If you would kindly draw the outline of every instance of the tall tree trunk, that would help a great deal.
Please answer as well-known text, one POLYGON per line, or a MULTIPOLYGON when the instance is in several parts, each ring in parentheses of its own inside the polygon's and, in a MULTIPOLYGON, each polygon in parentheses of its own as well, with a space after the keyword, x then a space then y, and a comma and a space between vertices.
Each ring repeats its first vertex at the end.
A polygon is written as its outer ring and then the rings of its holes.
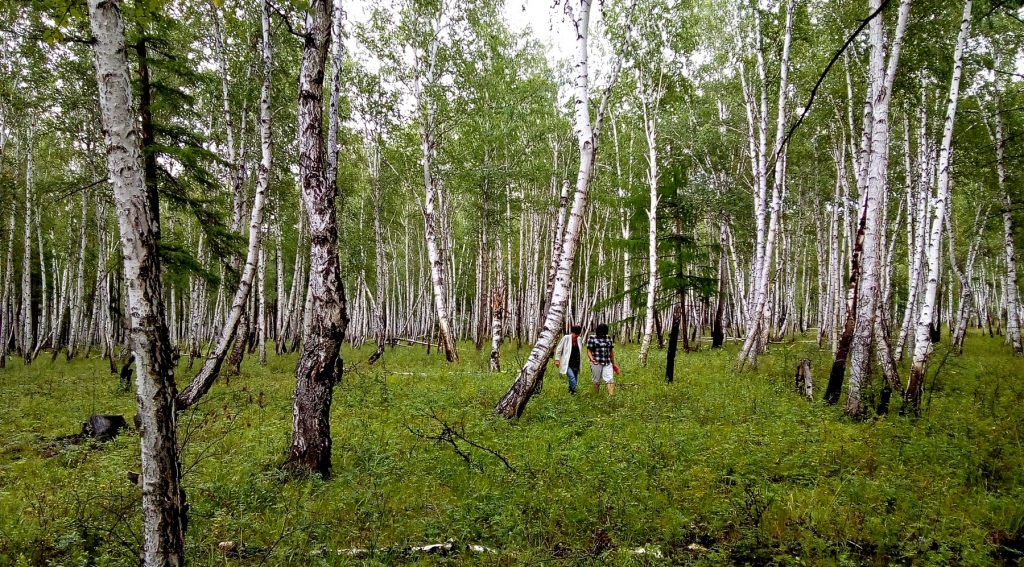
MULTIPOLYGON (((650 195, 650 202, 648 210, 648 282, 646 304, 646 316, 639 354, 639 362, 641 366, 646 366, 653 332, 655 327, 656 301, 659 282, 658 266, 657 233, 657 212, 659 200, 658 189, 659 171, 658 173, 656 128, 657 124, 657 103, 651 108, 648 102, 645 98, 642 103, 645 136, 647 141, 648 151, 648 171, 647 178, 650 195)), ((674 319, 673 323, 678 334, 677 323, 674 319)))
MULTIPOLYGON (((516 380, 496 406, 496 413, 510 419, 521 415, 545 369, 555 344, 555 337, 561 332, 569 297, 569 281, 582 228, 601 122, 606 111, 611 88, 615 83, 622 65, 621 56, 616 62, 598 108, 596 118, 592 126, 589 104, 588 57, 589 22, 591 5, 589 0, 573 0, 566 6, 577 38, 574 68, 574 128, 580 151, 580 160, 572 208, 561 244, 561 252, 551 300, 543 328, 516 380)), ((635 6, 635 0, 625 12, 630 19, 635 6)), ((627 29, 626 37, 631 36, 631 30, 627 29)))
POLYGON ((26 364, 31 362, 35 344, 32 305, 31 267, 32 247, 32 210, 33 168, 31 131, 30 131, 26 157, 25 194, 23 254, 21 288, 21 317, 22 329, 21 352, 26 364))
POLYGON ((90 0, 88 4, 102 123, 107 149, 108 170, 118 214, 133 351, 136 363, 136 395, 140 434, 142 473, 143 543, 142 564, 148 566, 178 566, 184 563, 184 538, 186 530, 186 501, 180 482, 180 464, 177 452, 174 403, 176 392, 170 342, 164 319, 158 248, 159 218, 153 217, 151 203, 157 196, 148 193, 142 170, 142 149, 137 134, 125 48, 123 23, 116 0, 90 0))
MULTIPOLYGON (((262 51, 264 77, 261 89, 260 110, 260 127, 261 155, 253 204, 250 214, 247 254, 244 267, 226 319, 214 347, 210 352, 201 369, 179 396, 177 402, 179 411, 191 406, 209 391, 220 372, 221 367, 244 316, 245 307, 249 297, 256 271, 262 243, 263 210, 269 185, 269 178, 272 161, 271 114, 270 95, 271 61, 270 29, 264 29, 262 51)), ((236 342, 236 350, 244 347, 244 340, 240 337, 236 342)), ((264 26, 269 26, 269 15, 264 14, 264 26)), ((269 9, 264 5, 264 12, 269 9)))
POLYGON ((436 82, 435 69, 437 61, 438 38, 431 39, 425 53, 419 53, 414 79, 414 93, 419 109, 419 130, 421 142, 423 175, 425 191, 422 212, 424 220, 425 239, 438 326, 440 343, 449 362, 456 362, 459 358, 454 330, 449 317, 452 306, 449 300, 449 284, 455 284, 446 278, 450 257, 443 254, 443 246, 438 244, 445 236, 443 216, 447 213, 442 200, 440 180, 435 177, 433 169, 433 160, 436 153, 435 109, 430 93, 425 91, 436 82))
POLYGON ((375 331, 377 348, 368 363, 372 364, 383 355, 386 342, 388 338, 386 290, 388 265, 386 256, 382 206, 383 190, 380 182, 381 140, 379 133, 375 133, 372 141, 371 158, 371 167, 372 211, 374 236, 376 301, 375 306, 375 331))
POLYGON ((506 283, 503 276, 503 268, 501 242, 495 239, 493 248, 495 257, 494 270, 496 282, 491 292, 490 305, 490 318, 491 350, 489 360, 489 370, 496 372, 500 371, 500 349, 502 341, 502 326, 504 318, 505 300, 505 287, 506 283))
MULTIPOLYGON (((889 50, 889 59, 886 64, 883 23, 877 16, 870 21, 870 83, 865 113, 870 116, 872 129, 866 167, 861 165, 867 176, 864 186, 862 223, 858 235, 860 250, 859 266, 860 270, 856 293, 854 330, 851 343, 851 375, 847 398, 846 414, 859 418, 865 413, 860 394, 871 376, 871 351, 875 338, 876 321, 881 291, 880 273, 884 225, 884 203, 887 186, 889 143, 889 109, 892 86, 900 54, 903 36, 910 7, 910 0, 903 0, 900 5, 897 27, 889 50)), ((882 0, 868 0, 869 15, 879 10, 882 0)))
POLYGON ((919 410, 925 371, 933 346, 929 337, 938 290, 939 266, 941 243, 941 231, 950 194, 951 154, 952 135, 958 100, 963 61, 963 52, 970 29, 973 0, 966 0, 954 54, 954 62, 938 164, 938 187, 934 207, 934 214, 931 219, 929 243, 927 252, 928 270, 924 297, 915 335, 914 357, 905 397, 913 412, 919 410))
POLYGON ((727 297, 727 291, 726 287, 727 279, 727 263, 725 254, 726 244, 726 223, 722 222, 720 230, 720 240, 719 274, 717 302, 712 331, 712 348, 723 348, 725 335, 723 327, 723 320, 727 297))
POLYGON ((3 286, 0 292, 0 368, 4 368, 6 364, 6 357, 13 332, 16 325, 15 309, 13 310, 11 292, 13 287, 15 224, 16 215, 14 207, 10 207, 7 235, 7 250, 5 258, 3 286))
POLYGON ((768 220, 767 229, 762 228, 767 182, 765 128, 767 118, 766 97, 766 82, 761 44, 760 17, 756 9, 759 71, 761 79, 761 119, 759 123, 760 138, 757 167, 756 167, 760 198, 755 200, 755 204, 760 203, 755 212, 759 219, 758 238, 759 242, 756 254, 751 309, 748 315, 747 336, 739 357, 739 366, 756 366, 758 354, 767 338, 769 321, 767 316, 769 275, 773 250, 781 212, 784 177, 783 156, 786 149, 782 146, 785 124, 785 112, 788 84, 788 72, 793 23, 794 0, 787 2, 785 33, 780 68, 780 81, 774 149, 775 163, 771 202, 768 208, 768 220))
POLYGON ((305 16, 305 40, 300 74, 299 109, 300 172, 303 200, 308 214, 310 235, 310 317, 296 371, 296 389, 293 401, 293 433, 287 466, 297 471, 329 476, 331 469, 330 410, 333 388, 340 378, 342 371, 340 348, 344 338, 347 320, 337 249, 338 236, 336 211, 337 185, 326 178, 325 165, 326 157, 322 118, 324 70, 330 41, 332 14, 327 0, 313 0, 305 16))
POLYGON ((38 255, 41 280, 41 311, 40 315, 36 346, 34 350, 33 357, 34 359, 39 349, 44 346, 48 339, 48 334, 50 330, 51 316, 50 311, 48 275, 44 242, 42 235, 40 218, 42 214, 37 214, 34 220, 38 245, 38 255))
POLYGON ((1014 245, 1013 204, 1011 193, 1006 182, 1005 155, 1003 125, 1000 107, 1001 92, 998 80, 996 86, 993 141, 995 146, 998 187, 1003 196, 1004 206, 1002 214, 1003 226, 1003 246, 1005 266, 1004 285, 1006 301, 1007 323, 1007 336, 1015 356, 1021 356, 1024 351, 1022 346, 1020 314, 1018 302, 1017 269, 1014 245))

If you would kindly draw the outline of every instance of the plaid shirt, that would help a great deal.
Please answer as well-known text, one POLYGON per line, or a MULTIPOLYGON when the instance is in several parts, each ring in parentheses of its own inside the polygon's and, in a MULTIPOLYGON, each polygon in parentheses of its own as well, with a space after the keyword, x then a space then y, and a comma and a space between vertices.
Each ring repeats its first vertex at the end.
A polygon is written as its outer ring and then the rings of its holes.
POLYGON ((591 335, 587 340, 587 349, 592 351, 595 363, 601 365, 607 365, 612 363, 613 338, 609 336, 605 337, 598 337, 591 335))

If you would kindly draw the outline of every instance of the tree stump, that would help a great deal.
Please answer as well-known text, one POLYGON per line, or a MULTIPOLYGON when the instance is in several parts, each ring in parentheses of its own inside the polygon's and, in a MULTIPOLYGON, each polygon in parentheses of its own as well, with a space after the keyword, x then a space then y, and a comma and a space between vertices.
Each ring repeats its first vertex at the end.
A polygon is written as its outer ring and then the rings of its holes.
POLYGON ((811 371, 811 361, 805 358, 801 360, 796 369, 795 382, 795 389, 798 394, 804 397, 809 401, 813 401, 813 385, 811 371))

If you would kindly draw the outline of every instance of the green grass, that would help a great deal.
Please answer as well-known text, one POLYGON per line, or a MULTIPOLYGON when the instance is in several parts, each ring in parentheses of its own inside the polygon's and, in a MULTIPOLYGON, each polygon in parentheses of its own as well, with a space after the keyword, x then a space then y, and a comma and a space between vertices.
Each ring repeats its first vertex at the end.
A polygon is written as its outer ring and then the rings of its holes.
MULTIPOLYGON (((362 562, 385 565, 397 563, 516 565, 558 562, 567 564, 984 565, 1017 563, 1024 544, 1023 360, 1011 358, 1002 341, 971 334, 963 357, 945 357, 945 344, 938 346, 932 370, 945 358, 938 380, 928 380, 922 418, 891 416, 858 422, 843 417, 841 408, 808 403, 789 391, 798 359, 811 357, 819 398, 831 358, 808 342, 772 346, 757 372, 734 373, 735 350, 681 354, 674 384, 663 384, 664 351, 654 352, 649 369, 636 368, 635 349, 619 347, 623 369, 616 398, 593 394, 588 385, 574 398, 553 371, 518 423, 492 417, 492 407, 511 382, 512 372, 487 374, 485 356, 462 344, 463 362, 453 366, 417 347, 388 350, 382 364, 366 367, 367 352, 344 352, 349 370, 335 392, 332 414, 334 476, 329 481, 288 479, 278 469, 288 446, 295 356, 273 357, 264 369, 247 357, 242 376, 219 382, 204 402, 181 417, 180 432, 187 441, 183 459, 190 512, 188 555, 194 565, 356 564, 330 550, 353 547, 383 549, 362 562), (450 557, 405 557, 388 550, 448 540, 491 547, 496 554, 462 551, 450 557), (464 432, 467 438, 506 457, 515 473, 490 453, 459 443, 470 464, 449 446, 413 434, 438 435, 441 427, 432 414, 464 432), (228 557, 216 548, 221 541, 238 542, 242 557, 228 557), (659 548, 662 559, 628 553, 639 546, 659 548)), ((138 438, 132 433, 104 446, 60 444, 53 438, 78 432, 89 413, 134 414, 134 396, 116 392, 117 381, 100 360, 51 363, 46 355, 27 368, 12 359, 0 377, 0 564, 135 565, 139 544, 138 490, 125 479, 125 471, 138 470, 138 438)), ((504 366, 512 368, 527 355, 527 350, 504 352, 504 366)), ((179 383, 192 374, 180 368, 179 383)))

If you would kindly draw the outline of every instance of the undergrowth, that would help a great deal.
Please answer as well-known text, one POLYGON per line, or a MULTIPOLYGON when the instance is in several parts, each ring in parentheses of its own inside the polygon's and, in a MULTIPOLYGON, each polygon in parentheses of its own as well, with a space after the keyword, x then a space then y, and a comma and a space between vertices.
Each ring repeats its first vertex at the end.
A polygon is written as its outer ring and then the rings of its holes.
MULTIPOLYGON (((179 430, 189 505, 188 555, 193 564, 300 565, 391 564, 398 563, 516 565, 555 561, 567 564, 975 565, 1016 564, 1024 555, 1024 450, 1021 446, 1024 361, 1012 358, 1000 340, 971 334, 963 357, 947 357, 937 378, 929 374, 921 417, 884 416, 853 422, 839 408, 809 403, 790 391, 797 361, 810 357, 819 398, 831 359, 810 341, 773 345, 756 372, 735 373, 735 349, 681 354, 674 384, 663 383, 664 351, 654 352, 648 369, 637 368, 634 348, 619 347, 623 370, 614 399, 584 383, 574 398, 551 366, 543 388, 518 422, 507 422, 491 413, 526 350, 504 352, 504 373, 487 373, 487 355, 462 344, 463 362, 452 366, 419 347, 394 347, 372 368, 365 361, 371 350, 343 352, 348 370, 335 392, 332 412, 333 476, 328 480, 290 478, 279 470, 289 443, 295 356, 271 357, 265 368, 248 356, 241 376, 220 380, 206 400, 181 416, 179 430), (455 540, 458 552, 446 557, 409 554, 409 546, 455 540), (359 559, 336 553, 353 547, 367 550, 359 559), (488 547, 482 553, 465 550, 470 543, 488 547)), ((0 564, 135 565, 141 545, 138 490, 125 475, 138 469, 138 438, 130 432, 105 445, 66 442, 91 413, 134 415, 134 395, 120 393, 103 360, 53 361, 44 356, 28 367, 13 359, 0 374, 0 564)), ((191 374, 182 366, 177 373, 180 388, 191 374)), ((932 369, 946 354, 940 343, 932 369)))

